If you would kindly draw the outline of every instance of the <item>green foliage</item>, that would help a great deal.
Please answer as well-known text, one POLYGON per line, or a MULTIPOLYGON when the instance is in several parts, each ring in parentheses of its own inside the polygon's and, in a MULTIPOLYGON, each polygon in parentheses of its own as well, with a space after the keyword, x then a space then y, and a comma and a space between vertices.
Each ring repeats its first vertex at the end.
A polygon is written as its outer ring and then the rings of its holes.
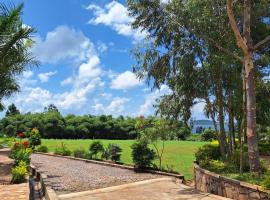
POLYGON ((6 116, 10 116, 20 114, 20 112, 15 105, 16 104, 11 104, 10 106, 9 104, 7 111, 6 112, 6 116))
POLYGON ((225 171, 226 167, 225 163, 219 160, 203 160, 200 164, 200 166, 214 172, 221 173, 225 171))
POLYGON ((110 157, 111 160, 115 162, 118 161, 120 161, 121 154, 122 150, 120 146, 116 144, 109 144, 108 146, 110 157))
POLYGON ((205 146, 199 148, 197 152, 195 153, 196 161, 200 163, 201 162, 208 160, 219 160, 221 156, 219 146, 217 145, 208 144, 204 145, 205 146))
POLYGON ((196 142, 201 141, 201 134, 193 134, 189 136, 189 138, 188 136, 186 140, 189 141, 198 141, 196 142))
POLYGON ((104 150, 103 144, 99 141, 95 141, 91 143, 89 147, 89 151, 92 156, 94 156, 95 159, 97 159, 97 155, 100 153, 102 154, 104 150))
POLYGON ((30 145, 33 149, 37 146, 41 144, 41 137, 39 133, 39 130, 35 128, 34 127, 31 131, 29 139, 28 139, 30 143, 30 145))
POLYGON ((18 165, 13 168, 12 168, 11 172, 12 176, 12 181, 10 182, 15 183, 22 183, 26 181, 26 177, 28 173, 27 168, 27 164, 23 161, 21 160, 18 164, 18 165))
POLYGON ((262 186, 266 189, 270 189, 270 175, 266 175, 261 183, 262 186))
POLYGON ((148 147, 148 145, 146 142, 138 141, 131 146, 132 152, 132 158, 134 163, 136 167, 141 168, 146 168, 151 166, 154 159, 155 159, 156 155, 155 151, 154 151, 148 147))
POLYGON ((85 158, 86 157, 86 153, 85 149, 79 148, 77 150, 76 148, 73 152, 74 157, 81 158, 85 158))
POLYGON ((71 155, 71 151, 67 148, 65 144, 62 142, 60 146, 61 147, 58 147, 56 148, 54 153, 58 155, 69 156, 71 155))
POLYGON ((259 149, 260 155, 262 155, 269 156, 270 154, 270 142, 266 143, 259 143, 258 147, 259 149))
POLYGON ((189 127, 185 126, 181 127, 177 133, 177 138, 180 140, 185 140, 191 135, 191 131, 189 127))
POLYGON ((23 148, 19 147, 19 148, 12 149, 11 154, 11 158, 14 159, 15 163, 15 165, 17 165, 22 161, 27 164, 27 167, 30 163, 30 156, 32 152, 32 149, 30 148, 23 148))
POLYGON ((46 146, 42 145, 37 148, 37 152, 49 153, 48 152, 48 147, 46 146))
MULTIPOLYGON (((231 162, 238 168, 236 169, 240 169, 240 150, 238 149, 236 149, 231 156, 231 162)), ((243 172, 248 172, 250 168, 249 165, 248 153, 246 148, 244 148, 243 159, 243 165, 242 163, 243 172)))
POLYGON ((215 131, 211 129, 208 129, 204 130, 204 131, 201 135, 201 140, 204 141, 209 141, 216 140, 217 139, 215 131))

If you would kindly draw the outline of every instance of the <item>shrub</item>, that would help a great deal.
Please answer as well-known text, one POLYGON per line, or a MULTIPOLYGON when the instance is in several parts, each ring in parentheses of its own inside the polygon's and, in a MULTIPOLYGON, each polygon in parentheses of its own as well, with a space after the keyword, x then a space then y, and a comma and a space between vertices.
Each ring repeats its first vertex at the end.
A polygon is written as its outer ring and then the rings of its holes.
POLYGON ((217 138, 214 130, 208 129, 204 130, 204 131, 201 135, 201 140, 204 141, 210 141, 218 139, 217 138))
POLYGON ((80 149, 75 149, 73 152, 74 157, 81 158, 85 158, 86 151, 84 150, 86 149, 78 148, 80 149))
POLYGON ((104 148, 103 152, 101 157, 103 158, 101 159, 109 160, 110 158, 110 151, 109 146, 105 148, 104 148))
POLYGON ((270 189, 270 176, 268 175, 266 175, 261 183, 262 186, 266 189, 270 189))
POLYGON ((62 142, 60 147, 58 147, 56 148, 54 153, 58 155, 69 156, 71 155, 71 151, 68 149, 67 148, 63 142, 62 142))
POLYGON ((144 142, 137 141, 131 146, 132 150, 132 158, 134 163, 136 167, 141 168, 146 168, 151 166, 152 165, 152 161, 155 159, 156 155, 155 151, 154 151, 148 147, 148 144, 144 142))
POLYGON ((177 133, 177 138, 180 140, 186 140, 188 136, 189 137, 191 135, 191 131, 189 127, 184 126, 182 127, 181 127, 177 133))
POLYGON ((269 156, 270 154, 270 143, 259 143, 258 147, 259 149, 260 155, 262 155, 269 156))
POLYGON ((27 169, 27 165, 24 161, 20 161, 18 165, 18 166, 13 167, 11 172, 12 174, 12 183, 22 183, 26 181, 27 169))
POLYGON ((204 160, 200 163, 201 167, 202 167, 211 171, 218 173, 224 172, 226 168, 226 167, 225 163, 219 160, 204 160))
POLYGON ((41 144, 41 137, 39 133, 39 130, 35 128, 34 127, 31 131, 29 139, 30 145, 33 149, 37 146, 41 144))
POLYGON ((32 149, 28 148, 24 149, 25 148, 18 148, 13 150, 12 150, 11 154, 11 158, 13 158, 15 162, 15 165, 17 165, 22 161, 28 166, 30 163, 30 156, 32 152, 32 149))
MULTIPOLYGON (((238 170, 240 167, 240 150, 238 149, 236 149, 231 156, 231 161, 237 168, 238 170)), ((244 172, 248 172, 250 168, 249 167, 249 161, 247 149, 244 149, 243 160, 243 166, 242 164, 243 170, 244 172)))
POLYGON ((103 144, 99 141, 95 141, 91 143, 89 149, 91 155, 95 157, 96 160, 97 158, 98 153, 103 153, 104 149, 103 144))
POLYGON ((110 159, 115 162, 120 160, 122 150, 120 146, 116 144, 109 144, 108 147, 109 151, 110 159))
POLYGON ((48 153, 48 147, 46 146, 39 146, 37 149, 38 152, 48 153))
POLYGON ((196 161, 200 162, 199 163, 203 161, 210 160, 219 160, 221 156, 219 147, 220 146, 211 144, 207 144, 205 145, 198 149, 199 150, 195 153, 196 161))

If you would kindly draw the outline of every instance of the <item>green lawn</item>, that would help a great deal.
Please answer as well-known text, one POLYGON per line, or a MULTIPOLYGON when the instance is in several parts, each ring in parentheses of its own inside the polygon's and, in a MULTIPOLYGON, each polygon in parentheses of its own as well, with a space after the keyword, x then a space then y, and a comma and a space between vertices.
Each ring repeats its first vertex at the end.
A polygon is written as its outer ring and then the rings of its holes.
MULTIPOLYGON (((203 142, 179 141, 166 141, 165 145, 165 149, 163 159, 163 165, 165 168, 173 166, 174 170, 184 174, 186 179, 193 179, 193 162, 195 158, 194 154, 198 148, 207 143, 203 142)), ((67 149, 73 150, 77 148, 83 148, 88 150, 90 144, 93 140, 60 140, 42 139, 42 145, 46 145, 49 149, 50 152, 53 152, 57 146, 60 146, 61 142, 65 142, 63 143, 69 148, 67 149)), ((123 163, 132 164, 131 151, 130 147, 134 141, 132 140, 101 140, 104 146, 110 143, 116 143, 122 147, 123 151, 122 155, 121 160, 123 163)))

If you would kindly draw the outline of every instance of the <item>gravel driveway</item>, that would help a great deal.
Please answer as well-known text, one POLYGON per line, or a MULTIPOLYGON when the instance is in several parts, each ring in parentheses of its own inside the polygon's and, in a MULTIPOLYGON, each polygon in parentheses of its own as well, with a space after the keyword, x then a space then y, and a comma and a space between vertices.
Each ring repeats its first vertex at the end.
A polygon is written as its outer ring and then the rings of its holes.
POLYGON ((76 192, 94 189, 101 188, 129 183, 139 181, 157 178, 164 177, 164 176, 147 173, 136 173, 131 170, 124 169, 106 166, 86 162, 51 156, 38 154, 32 154, 31 159, 32 164, 37 167, 38 171, 45 173, 48 177, 46 184, 52 187, 58 194, 62 194, 72 192, 76 192))

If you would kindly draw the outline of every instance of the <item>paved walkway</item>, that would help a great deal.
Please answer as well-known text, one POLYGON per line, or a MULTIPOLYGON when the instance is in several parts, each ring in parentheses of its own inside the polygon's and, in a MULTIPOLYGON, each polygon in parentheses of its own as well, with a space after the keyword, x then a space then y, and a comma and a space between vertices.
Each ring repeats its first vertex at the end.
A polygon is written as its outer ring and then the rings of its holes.
POLYGON ((0 149, 0 200, 25 200, 29 199, 29 195, 28 190, 29 192, 29 187, 28 183, 19 184, 9 185, 11 180, 11 173, 10 175, 12 164, 13 166, 13 160, 9 158, 9 150, 7 149, 0 149))
POLYGON ((144 181, 117 186, 95 190, 76 193, 67 194, 59 196, 60 200, 228 200, 225 198, 205 193, 200 192, 192 188, 176 182, 173 178, 161 178, 157 179, 144 181))

